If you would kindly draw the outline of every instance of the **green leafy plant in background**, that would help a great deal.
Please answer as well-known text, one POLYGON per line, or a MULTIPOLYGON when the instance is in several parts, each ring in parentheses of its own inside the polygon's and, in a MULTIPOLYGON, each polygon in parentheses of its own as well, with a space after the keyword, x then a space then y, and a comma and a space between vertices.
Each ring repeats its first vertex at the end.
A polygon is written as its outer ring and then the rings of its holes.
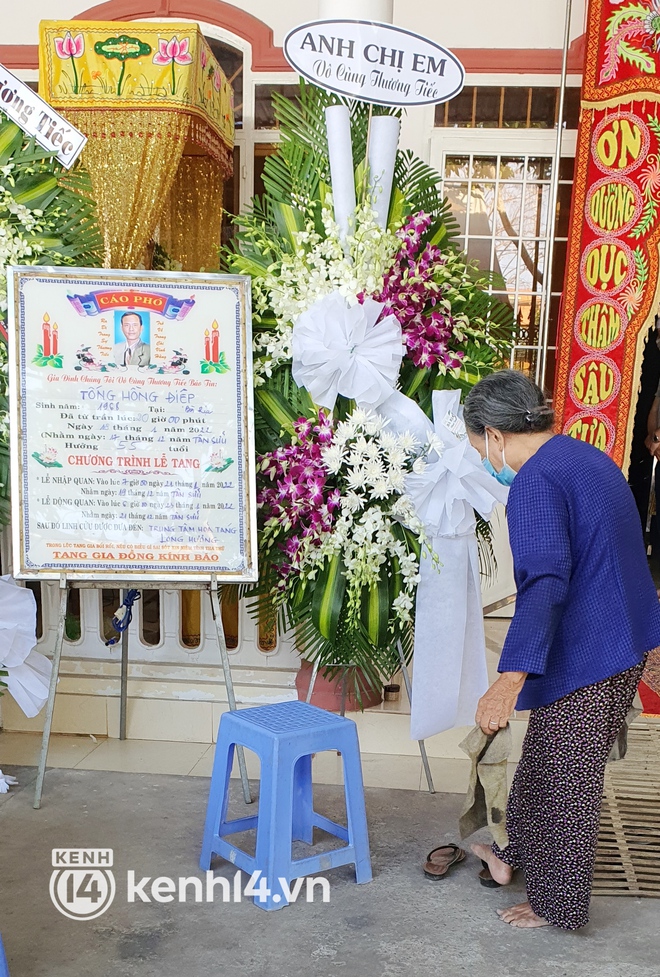
POLYGON ((102 240, 96 219, 95 205, 92 199, 90 181, 85 171, 79 167, 68 173, 53 156, 46 153, 16 125, 0 113, 0 491, 0 525, 9 522, 9 473, 6 322, 7 314, 7 291, 6 268, 10 265, 62 265, 98 267, 102 264, 102 240))

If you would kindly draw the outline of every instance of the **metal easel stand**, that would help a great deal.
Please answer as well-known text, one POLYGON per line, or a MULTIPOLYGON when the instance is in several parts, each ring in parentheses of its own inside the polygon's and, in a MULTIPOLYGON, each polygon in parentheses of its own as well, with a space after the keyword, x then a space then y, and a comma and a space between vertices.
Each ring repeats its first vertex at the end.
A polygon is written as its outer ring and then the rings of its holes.
MULTIPOLYGON (((418 744, 428 787, 429 793, 434 794, 435 790, 429 763, 424 740, 418 740, 418 744)), ((412 707, 412 686, 401 642, 399 640, 397 647, 403 676, 409 701, 412 707)))
MULTIPOLYGON (((436 793, 432 777, 424 740, 419 740, 418 743, 429 790, 432 794, 436 793)), ((412 686, 401 643, 399 641, 397 647, 403 676, 409 701, 412 705, 412 686)), ((484 617, 515 602, 516 594, 498 600, 484 607, 483 612, 484 617)), ((311 701, 319 669, 318 661, 314 663, 306 698, 307 704, 311 701)), ((346 669, 344 669, 342 679, 342 697, 341 714, 344 716, 346 691, 346 669)))
MULTIPOLYGON (((129 628, 127 625, 121 633, 121 661, 120 684, 120 725, 119 740, 126 740, 127 716, 128 667, 129 663, 129 628)), ((126 599, 128 592, 126 589, 121 591, 122 602, 126 599)))
MULTIPOLYGON (((51 678, 47 702, 33 807, 39 809, 41 804, 49 747, 55 701, 64 639, 67 602, 67 589, 69 582, 81 589, 104 586, 97 581, 68 581, 65 573, 60 578, 60 605, 56 643, 53 657, 51 678)), ((212 573, 210 583, 187 582, 178 586, 168 583, 140 582, 140 589, 207 589, 209 593, 230 710, 235 711, 237 707, 229 658, 226 645, 219 601, 217 576, 212 573)), ((119 740, 126 740, 129 655, 129 630, 127 626, 121 634, 120 710, 119 731, 119 740)), ((243 747, 237 746, 236 750, 245 804, 252 802, 243 747)), ((128 589, 137 589, 133 582, 125 584, 122 590, 122 602, 128 589)))
MULTIPOLYGON (((428 785, 429 792, 433 794, 435 790, 424 741, 420 740, 418 742, 423 765, 428 785)), ((411 684, 400 641, 397 646, 408 697, 410 702, 412 702, 412 691, 411 684)), ((306 697, 306 702, 309 703, 312 697, 319 669, 318 660, 313 666, 310 682, 306 697)), ((343 668, 342 677, 341 704, 340 714, 343 716, 345 712, 346 694, 347 668, 343 668)))
MULTIPOLYGON (((215 624, 227 692, 227 695, 230 711, 237 711, 233 681, 222 622, 220 602, 218 596, 218 583, 216 574, 212 574, 209 590, 213 616, 215 624)), ((246 804, 252 803, 245 758, 244 749, 241 745, 237 745, 236 749, 244 799, 246 804)))
POLYGON ((40 808, 44 782, 56 694, 60 663, 63 647, 67 601, 67 579, 65 573, 60 578, 60 605, 56 643, 53 657, 49 691, 46 708, 41 750, 40 754, 33 806, 35 810, 40 808))
MULTIPOLYGON (((342 669, 340 715, 344 718, 346 709, 347 687, 347 678, 348 668, 353 666, 340 666, 342 669)), ((312 698, 319 669, 319 665, 318 660, 314 662, 310 682, 306 696, 305 703, 310 703, 312 698)))

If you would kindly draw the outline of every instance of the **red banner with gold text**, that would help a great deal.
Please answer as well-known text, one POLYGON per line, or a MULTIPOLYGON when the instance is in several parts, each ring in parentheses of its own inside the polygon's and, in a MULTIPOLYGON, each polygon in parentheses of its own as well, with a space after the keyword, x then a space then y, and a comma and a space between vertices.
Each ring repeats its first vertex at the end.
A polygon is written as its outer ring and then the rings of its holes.
POLYGON ((644 342, 658 308, 660 292, 659 259, 660 229, 660 52, 660 3, 655 0, 590 0, 582 109, 578 138, 573 202, 559 342, 555 405, 563 433, 588 441, 610 454, 621 467, 627 466, 644 342))

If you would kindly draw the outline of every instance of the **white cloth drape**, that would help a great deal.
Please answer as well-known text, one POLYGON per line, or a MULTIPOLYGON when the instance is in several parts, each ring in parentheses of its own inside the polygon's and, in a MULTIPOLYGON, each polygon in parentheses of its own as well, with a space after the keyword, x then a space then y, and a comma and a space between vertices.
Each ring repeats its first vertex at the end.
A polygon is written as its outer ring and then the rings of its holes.
POLYGON ((497 503, 506 501, 508 491, 486 472, 477 451, 470 445, 465 432, 459 391, 436 391, 433 395, 433 421, 410 399, 395 391, 380 407, 378 412, 389 419, 393 431, 414 433, 422 443, 432 440, 436 447, 430 454, 425 472, 408 476, 405 485, 441 564, 438 569, 428 556, 421 561, 421 580, 417 590, 411 725, 412 739, 423 739, 453 727, 473 723, 477 702, 488 686, 477 546, 475 508, 485 519, 490 517, 497 503))
POLYGON ((31 590, 18 586, 11 575, 0 577, 0 668, 8 673, 2 680, 6 683, 8 690, 27 717, 32 718, 37 715, 47 700, 52 666, 47 658, 34 650, 36 643, 36 602, 31 590))

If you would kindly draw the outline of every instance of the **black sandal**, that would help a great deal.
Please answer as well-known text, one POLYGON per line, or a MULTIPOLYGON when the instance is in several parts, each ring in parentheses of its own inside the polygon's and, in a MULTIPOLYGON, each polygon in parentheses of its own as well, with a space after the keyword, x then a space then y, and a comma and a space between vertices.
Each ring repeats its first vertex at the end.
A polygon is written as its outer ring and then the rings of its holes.
POLYGON ((487 888, 492 889, 500 888, 502 885, 492 878, 488 864, 483 858, 481 861, 483 868, 478 877, 481 885, 487 888))
POLYGON ((454 865, 464 860, 466 856, 466 852, 455 844, 446 844, 437 847, 428 854, 424 869, 424 874, 426 878, 436 881, 445 878, 450 868, 454 865), (434 860, 433 857, 436 853, 442 851, 446 851, 451 854, 448 858, 434 860), (441 871, 432 871, 433 868, 439 869, 441 871))

